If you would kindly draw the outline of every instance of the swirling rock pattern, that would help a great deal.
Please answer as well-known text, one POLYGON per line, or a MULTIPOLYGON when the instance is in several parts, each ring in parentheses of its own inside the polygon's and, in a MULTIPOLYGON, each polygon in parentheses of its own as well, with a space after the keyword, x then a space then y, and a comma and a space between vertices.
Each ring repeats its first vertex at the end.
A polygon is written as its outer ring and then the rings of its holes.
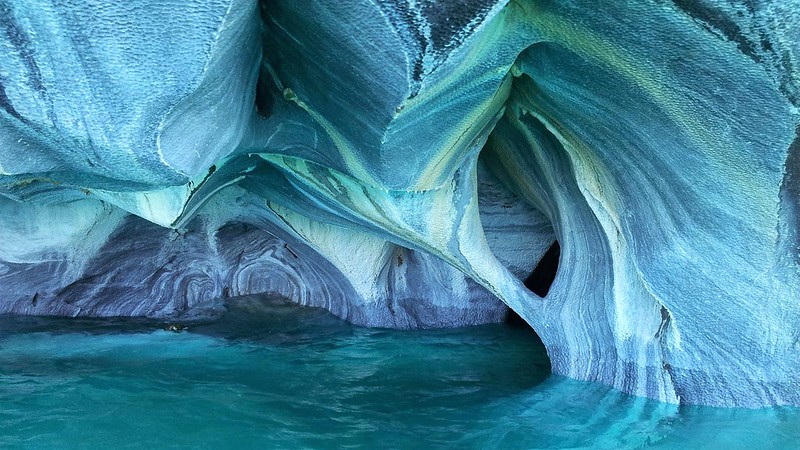
POLYGON ((326 309, 357 324, 393 327, 455 326, 504 320, 509 307, 535 328, 548 349, 554 372, 669 402, 738 406, 800 403, 800 285, 798 225, 800 190, 800 3, 795 1, 688 0, 596 3, 587 0, 343 1, 233 0, 70 2, 0 0, 0 312, 20 314, 178 316, 217 307, 223 297, 267 292, 326 309), (522 284, 557 240, 561 259, 550 290, 543 299, 522 284))

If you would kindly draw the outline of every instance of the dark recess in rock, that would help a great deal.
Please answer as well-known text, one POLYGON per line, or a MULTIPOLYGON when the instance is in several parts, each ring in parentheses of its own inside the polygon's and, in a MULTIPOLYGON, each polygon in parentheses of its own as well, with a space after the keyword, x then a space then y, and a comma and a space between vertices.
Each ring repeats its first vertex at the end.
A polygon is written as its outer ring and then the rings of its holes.
POLYGON ((525 281, 525 286, 530 290, 541 297, 545 297, 548 293, 557 273, 560 256, 560 245, 557 240, 547 251, 529 277, 525 281))
POLYGON ((257 113, 263 117, 269 117, 272 113, 275 101, 271 89, 272 80, 269 78, 269 74, 263 67, 260 72, 256 87, 255 102, 257 113))
POLYGON ((4 109, 8 114, 15 118, 19 120, 24 120, 23 118, 16 110, 10 102, 6 94, 2 78, 0 78, 0 109, 4 109))

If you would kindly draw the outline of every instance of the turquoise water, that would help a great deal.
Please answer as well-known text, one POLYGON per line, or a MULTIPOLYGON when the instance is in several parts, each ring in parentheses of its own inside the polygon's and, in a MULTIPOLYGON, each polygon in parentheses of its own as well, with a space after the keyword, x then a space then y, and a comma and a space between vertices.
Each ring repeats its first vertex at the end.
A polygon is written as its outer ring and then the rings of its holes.
POLYGON ((549 376, 549 363, 541 345, 531 330, 494 325, 449 330, 397 331, 353 327, 318 309, 302 308, 271 300, 251 298, 240 301, 215 322, 196 323, 179 332, 165 331, 163 323, 140 320, 3 319, 0 337, 0 447, 5 448, 607 448, 796 448, 800 439, 800 410, 787 408, 752 410, 676 407, 620 394, 600 386, 549 376))

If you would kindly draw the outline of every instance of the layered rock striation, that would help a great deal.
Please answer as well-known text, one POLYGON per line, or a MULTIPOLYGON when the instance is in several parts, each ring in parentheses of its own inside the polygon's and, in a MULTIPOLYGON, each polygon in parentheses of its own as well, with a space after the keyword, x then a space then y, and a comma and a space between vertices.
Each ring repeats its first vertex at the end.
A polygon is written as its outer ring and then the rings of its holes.
POLYGON ((279 294, 306 305, 321 306, 356 324, 402 328, 464 325, 502 321, 510 308, 536 330, 547 348, 554 372, 669 402, 738 406, 800 403, 800 285, 798 227, 800 188, 800 2, 794 1, 687 0, 602 3, 578 0, 365 1, 143 0, 120 2, 0 1, 0 311, 14 314, 170 317, 213 306, 218 298, 257 293, 279 294), (523 283, 557 241, 560 255, 554 279, 543 299, 523 283))

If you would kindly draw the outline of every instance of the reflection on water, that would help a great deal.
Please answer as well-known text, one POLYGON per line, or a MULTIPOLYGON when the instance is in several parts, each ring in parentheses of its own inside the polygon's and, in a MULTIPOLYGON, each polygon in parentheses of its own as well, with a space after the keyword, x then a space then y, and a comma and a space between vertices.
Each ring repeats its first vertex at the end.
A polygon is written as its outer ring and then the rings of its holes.
POLYGON ((165 331, 166 324, 146 320, 2 319, 0 337, 0 441, 1 447, 70 448, 126 447, 193 448, 407 448, 627 448, 651 445, 660 448, 793 448, 800 437, 800 410, 789 408, 750 410, 678 407, 619 394, 604 387, 550 376, 548 360, 535 335, 528 330, 497 325, 448 330, 400 331, 355 328, 320 310, 298 307, 260 297, 238 299, 221 318, 192 322, 184 332, 165 331))

